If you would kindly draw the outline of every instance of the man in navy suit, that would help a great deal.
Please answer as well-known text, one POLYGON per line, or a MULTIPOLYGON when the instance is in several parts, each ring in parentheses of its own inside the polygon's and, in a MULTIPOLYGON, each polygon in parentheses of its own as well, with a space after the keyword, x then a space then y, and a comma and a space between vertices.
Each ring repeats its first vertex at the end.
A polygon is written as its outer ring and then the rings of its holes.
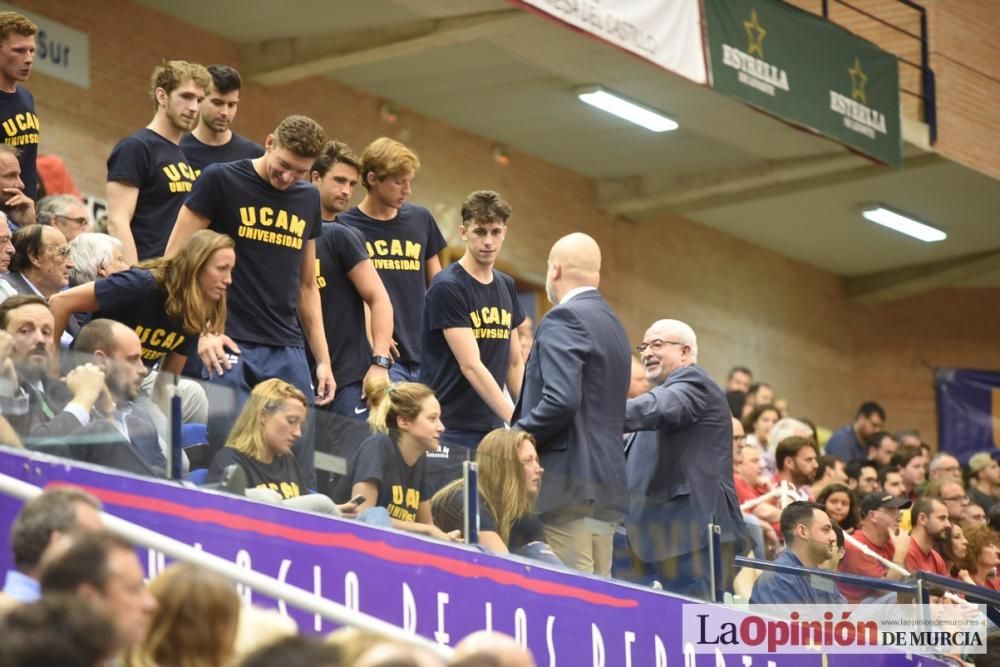
POLYGON ((628 505, 622 434, 625 399, 630 380, 630 353, 627 335, 620 321, 597 290, 600 278, 601 252, 595 240, 585 234, 575 233, 558 240, 549 253, 546 283, 547 298, 555 305, 540 322, 529 354, 520 399, 514 413, 515 426, 536 436, 540 462, 547 472, 536 507, 545 528, 547 542, 564 563, 577 570, 609 576, 614 532, 628 505))
POLYGON ((639 581, 659 580, 667 590, 704 599, 711 597, 707 525, 713 516, 722 530, 723 587, 728 587, 732 580, 734 555, 742 550, 746 532, 733 485, 733 434, 731 416, 724 392, 697 363, 697 339, 691 327, 677 320, 661 320, 651 324, 638 348, 653 389, 627 402, 625 431, 640 431, 628 454, 628 478, 631 501, 626 526, 630 545, 642 570, 639 581))

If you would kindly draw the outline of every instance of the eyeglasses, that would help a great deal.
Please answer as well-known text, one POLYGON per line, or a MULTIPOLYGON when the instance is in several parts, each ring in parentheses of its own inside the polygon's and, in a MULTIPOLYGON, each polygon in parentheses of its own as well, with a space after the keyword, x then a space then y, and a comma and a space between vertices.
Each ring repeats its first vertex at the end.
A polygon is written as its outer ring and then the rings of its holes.
POLYGON ((84 217, 72 217, 60 215, 53 216, 59 219, 75 223, 80 226, 85 226, 89 224, 88 218, 84 217))
POLYGON ((68 257, 70 253, 70 249, 68 245, 56 246, 49 244, 44 244, 45 247, 53 248, 53 253, 61 257, 68 257))
POLYGON ((733 442, 736 443, 745 443, 746 441, 746 435, 734 435, 733 438, 733 442))
POLYGON ((951 501, 958 501, 962 503, 967 503, 971 500, 968 495, 963 495, 961 496, 945 497, 941 497, 941 500, 946 502, 951 501))
POLYGON ((656 339, 655 340, 637 345, 635 349, 641 354, 650 349, 654 352, 659 351, 665 344, 682 346, 686 344, 679 341, 667 341, 656 339))

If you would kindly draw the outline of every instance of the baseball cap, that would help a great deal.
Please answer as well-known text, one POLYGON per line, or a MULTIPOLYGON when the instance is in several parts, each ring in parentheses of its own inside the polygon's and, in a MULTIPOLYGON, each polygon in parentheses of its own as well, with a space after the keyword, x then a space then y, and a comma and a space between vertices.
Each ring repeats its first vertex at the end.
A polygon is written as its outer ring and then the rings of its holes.
POLYGON ((866 495, 861 502, 861 516, 863 517, 870 512, 881 508, 904 509, 909 508, 912 504, 910 500, 906 498, 898 498, 889 493, 883 492, 874 492, 866 495))
POLYGON ((989 452, 979 452, 971 457, 968 462, 968 467, 970 474, 975 474, 987 467, 993 460, 989 452))

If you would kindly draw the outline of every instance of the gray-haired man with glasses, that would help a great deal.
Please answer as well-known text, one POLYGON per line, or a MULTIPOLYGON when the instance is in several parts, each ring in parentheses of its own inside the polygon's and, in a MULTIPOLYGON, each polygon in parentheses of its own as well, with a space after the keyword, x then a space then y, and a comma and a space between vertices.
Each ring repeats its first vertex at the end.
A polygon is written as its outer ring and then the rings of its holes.
POLYGON ((37 223, 53 226, 63 234, 67 242, 71 242, 82 233, 89 231, 90 227, 90 219, 82 202, 76 196, 63 194, 46 196, 39 201, 37 207, 37 223))
POLYGON ((640 570, 633 578, 645 584, 657 580, 668 590, 708 600, 710 595, 708 546, 708 524, 713 516, 722 529, 723 587, 731 583, 734 554, 744 552, 746 530, 736 496, 733 479, 733 423, 724 392, 697 363, 698 346, 694 330, 682 321, 666 319, 653 322, 636 348, 654 389, 627 402, 625 430, 639 432, 628 456, 627 467, 631 507, 625 523, 630 545, 640 570))

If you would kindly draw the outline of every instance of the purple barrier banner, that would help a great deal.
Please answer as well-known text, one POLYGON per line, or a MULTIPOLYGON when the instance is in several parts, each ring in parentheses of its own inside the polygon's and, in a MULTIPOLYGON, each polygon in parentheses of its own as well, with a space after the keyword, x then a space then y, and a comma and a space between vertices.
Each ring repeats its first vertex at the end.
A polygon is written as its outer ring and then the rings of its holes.
MULTIPOLYGON (((682 645, 681 618, 684 598, 481 552, 341 520, 264 505, 242 499, 3 448, 0 452, 0 472, 41 487, 66 484, 81 486, 101 499, 107 512, 252 569, 448 645, 477 630, 492 629, 511 634, 532 650, 539 666, 654 667, 702 665, 716 667, 840 667, 856 663, 856 656, 809 654, 798 655, 695 655, 692 647, 682 645)), ((241 588, 245 602, 279 609, 296 619, 301 631, 327 632, 336 628, 330 623, 241 588)), ((12 568, 8 539, 10 525, 22 502, 0 494, 0 567, 12 568)), ((916 661, 896 652, 866 658, 866 666, 904 667, 916 661)), ((166 566, 163 554, 141 551, 151 579, 166 566)), ((921 656, 924 665, 938 664, 921 656)))

